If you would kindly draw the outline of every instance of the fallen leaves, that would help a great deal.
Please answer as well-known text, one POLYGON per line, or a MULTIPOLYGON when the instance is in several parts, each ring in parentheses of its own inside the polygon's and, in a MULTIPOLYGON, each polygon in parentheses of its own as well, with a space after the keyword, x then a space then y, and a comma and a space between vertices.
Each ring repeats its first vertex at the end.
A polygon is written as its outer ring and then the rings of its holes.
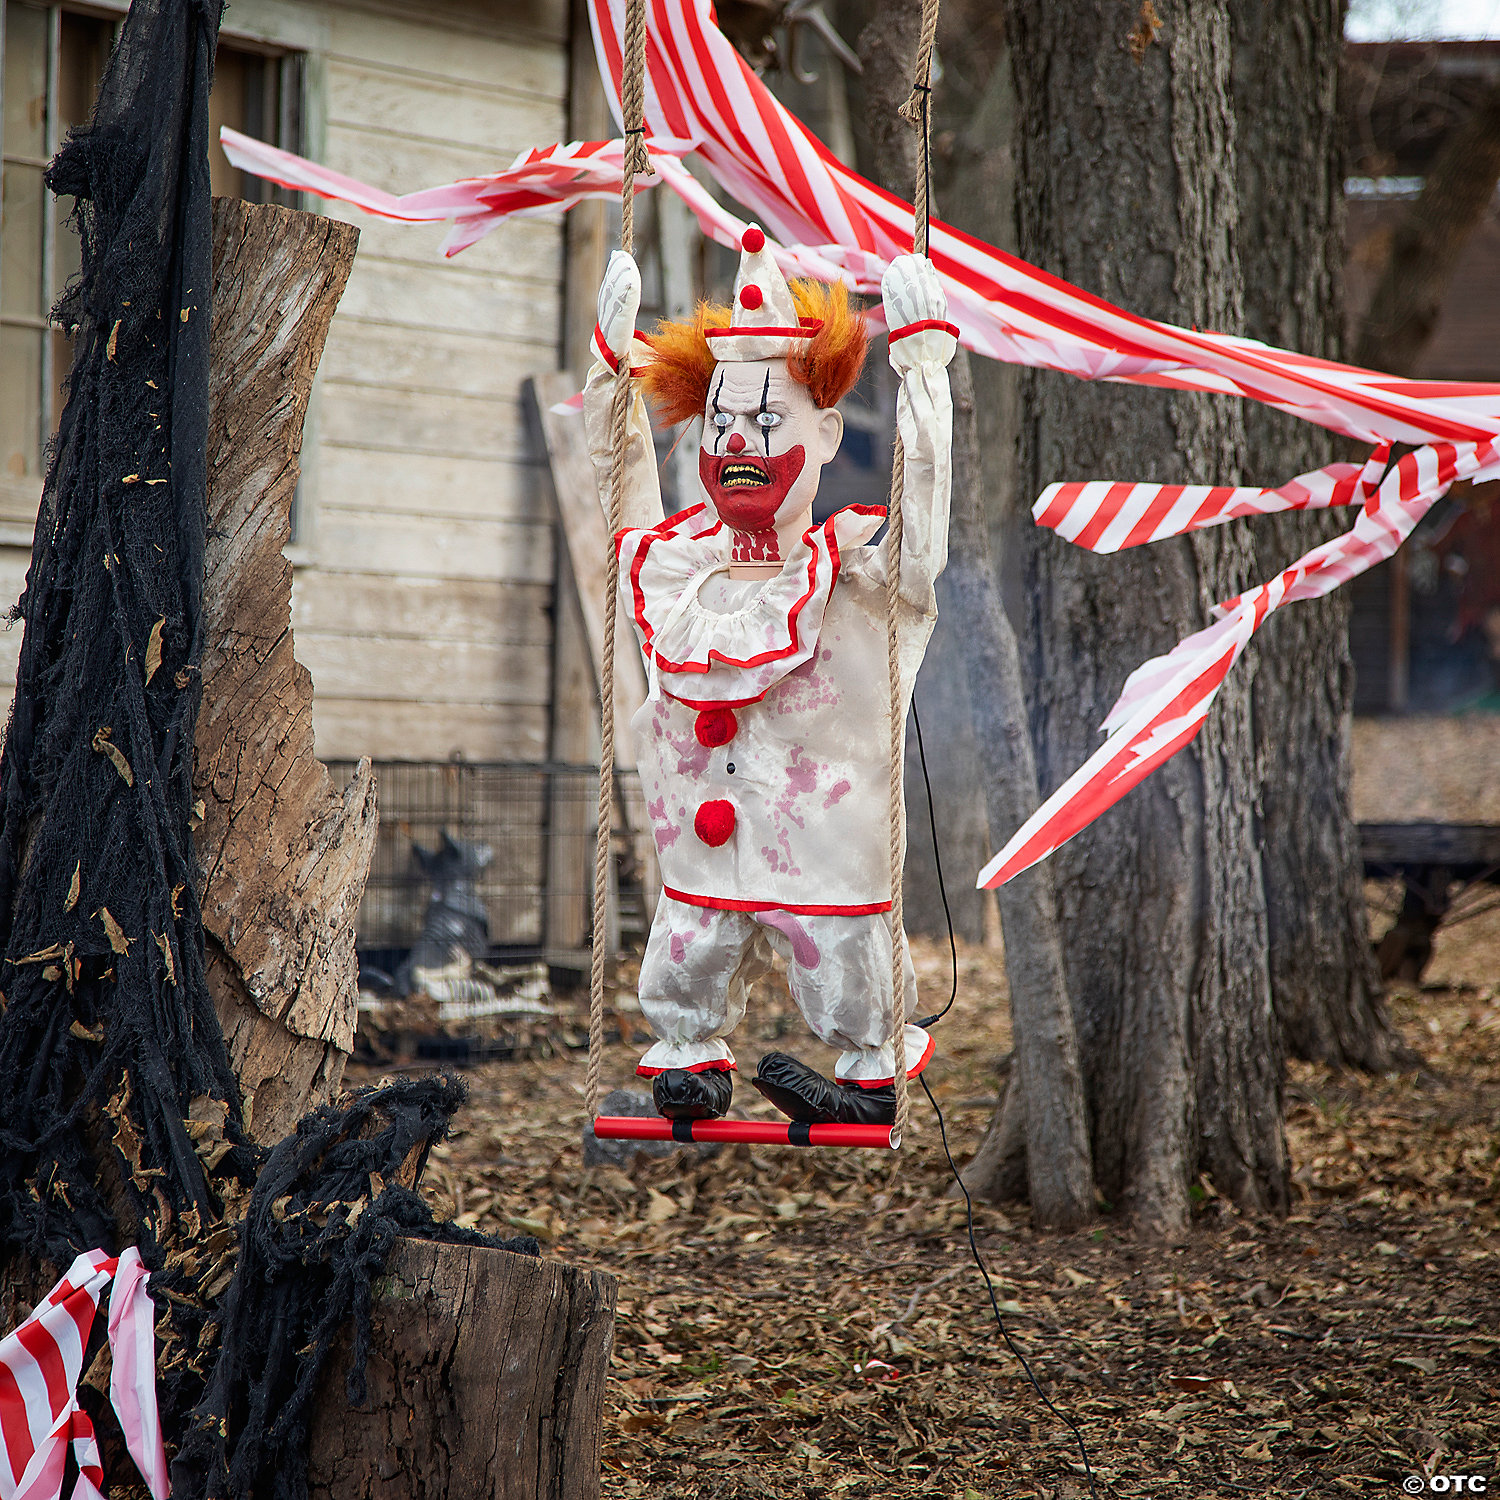
MULTIPOLYGON (((1088 1492, 1069 1432, 1046 1410, 996 1331, 985 1290, 967 1255, 962 1203, 945 1199, 949 1179, 925 1100, 914 1107, 911 1145, 899 1154, 728 1148, 583 1170, 578 1150, 585 1057, 558 1044, 553 1056, 520 1056, 471 1071, 472 1099, 424 1182, 440 1208, 485 1231, 539 1233, 553 1257, 614 1272, 621 1280, 602 1469, 604 1500, 796 1500, 825 1495, 861 1500, 998 1500, 999 1494, 1081 1500, 1088 1492)), ((1254 1494, 1382 1493, 1442 1446, 1444 1466, 1480 1470, 1495 1441, 1489 1394, 1500 1382, 1492 1309, 1500 1300, 1500 1202, 1493 1120, 1500 1111, 1500 1030, 1471 1019, 1472 990, 1400 1000, 1395 1012, 1416 1047, 1435 1018, 1447 1042, 1442 1077, 1361 1079, 1294 1064, 1288 1101, 1300 1200, 1287 1221, 1239 1214, 1220 1199, 1205 1199, 1191 1240, 1171 1249, 1133 1239, 1111 1218, 1076 1236, 1033 1235, 1023 1207, 978 1205, 976 1229, 1006 1322, 1054 1404, 1083 1428, 1103 1493, 1167 1500, 1254 1494)), ((1008 1044, 1002 974, 996 954, 963 947, 960 994, 927 1075, 945 1108, 956 1153, 971 1150, 988 1118, 989 1061, 1008 1044)), ((765 1046, 815 1053, 785 997, 758 986, 736 1046, 743 1074, 765 1046)), ((946 988, 947 950, 918 942, 913 951, 923 988, 946 988)), ((625 1040, 607 1051, 607 1077, 627 1080, 643 1043, 625 1040)), ((556 1024, 577 1029, 584 1003, 556 1024)), ((757 1108, 741 1083, 736 1105, 757 1108)))

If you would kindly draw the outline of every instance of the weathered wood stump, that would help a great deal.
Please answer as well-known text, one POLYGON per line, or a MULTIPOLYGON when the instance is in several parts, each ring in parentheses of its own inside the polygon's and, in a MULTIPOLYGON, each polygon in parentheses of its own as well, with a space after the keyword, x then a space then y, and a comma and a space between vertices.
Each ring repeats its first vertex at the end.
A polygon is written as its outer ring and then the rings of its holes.
POLYGON ((406 1240, 398 1243, 375 1290, 367 1403, 351 1410, 344 1390, 351 1343, 347 1330, 327 1367, 315 1404, 309 1444, 309 1500, 597 1500, 603 1395, 612 1341, 616 1283, 612 1276, 502 1251, 406 1240))
POLYGON ((304 417, 328 328, 352 264, 359 232, 337 221, 276 207, 217 198, 214 205, 214 288, 210 378, 209 527, 204 594, 203 698, 197 726, 195 789, 204 806, 195 844, 207 878, 202 900, 210 989, 246 1103, 246 1124, 256 1139, 271 1145, 337 1089, 353 1040, 357 1011, 355 920, 375 846, 377 823, 373 773, 365 760, 347 786, 337 787, 314 753, 311 674, 295 659, 291 627, 292 567, 286 558, 304 417))

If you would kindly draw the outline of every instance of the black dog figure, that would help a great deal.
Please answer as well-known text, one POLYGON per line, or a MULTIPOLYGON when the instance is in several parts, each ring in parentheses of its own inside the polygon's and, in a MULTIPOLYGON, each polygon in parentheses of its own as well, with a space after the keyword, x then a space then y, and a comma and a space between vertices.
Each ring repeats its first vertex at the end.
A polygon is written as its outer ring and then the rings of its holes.
POLYGON ((458 962, 467 973, 470 961, 486 957, 489 945, 487 911, 476 882, 494 858, 490 845, 454 839, 444 830, 439 848, 431 852, 413 841, 412 854, 415 868, 431 882, 432 888, 420 936, 395 975, 394 992, 400 996, 419 988, 414 970, 438 971, 458 962))

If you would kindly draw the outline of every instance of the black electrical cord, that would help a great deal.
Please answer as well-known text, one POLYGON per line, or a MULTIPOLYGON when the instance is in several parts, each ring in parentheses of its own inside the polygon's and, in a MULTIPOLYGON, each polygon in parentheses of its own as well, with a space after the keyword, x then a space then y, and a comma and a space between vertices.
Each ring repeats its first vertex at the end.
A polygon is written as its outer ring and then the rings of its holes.
POLYGON ((943 1018, 955 1003, 958 984, 958 969, 955 932, 941 863, 940 844, 935 818, 935 807, 925 754, 925 747, 914 694, 911 708, 928 808, 934 858, 940 895, 945 915, 950 948, 951 968, 951 986, 948 1001, 941 1010, 914 1023, 924 1030, 943 1018))
MULTIPOLYGON (((917 1078, 937 1118, 943 1150, 952 1175, 963 1196, 966 1207, 966 1234, 971 1257, 984 1280, 995 1321, 1005 1343, 1022 1368, 1033 1389, 1051 1414, 1068 1428, 1076 1441, 1092 1496, 1098 1500, 1098 1492, 1084 1437, 1078 1426, 1054 1404, 1040 1384, 1030 1364, 1011 1336, 1002 1317, 992 1279, 979 1250, 975 1236, 973 1200, 953 1158, 948 1140, 944 1116, 923 1074, 918 1074, 917 1078)), ((956 998, 958 976, 956 938, 943 875, 933 799, 919 715, 914 695, 911 708, 928 807, 938 885, 946 919, 952 965, 952 988, 948 1002, 941 1011, 916 1023, 924 1029, 943 1018, 951 1008, 956 998)))

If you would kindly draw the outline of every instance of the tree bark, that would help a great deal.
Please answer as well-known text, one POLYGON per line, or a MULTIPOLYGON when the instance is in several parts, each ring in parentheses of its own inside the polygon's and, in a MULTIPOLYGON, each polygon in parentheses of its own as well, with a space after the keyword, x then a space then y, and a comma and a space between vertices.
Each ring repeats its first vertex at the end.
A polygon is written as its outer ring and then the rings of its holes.
POLYGON ((359 232, 335 220, 221 198, 214 203, 214 290, 210 380, 209 523, 204 600, 203 698, 197 725, 194 788, 204 808, 194 843, 207 878, 202 901, 210 989, 245 1098, 245 1121, 255 1139, 273 1144, 337 1088, 352 1044, 357 1011, 355 921, 374 849, 377 827, 374 779, 368 760, 340 790, 314 754, 311 675, 295 660, 290 622, 292 569, 282 552, 289 539, 304 415, 324 341, 353 259, 359 232))
MULTIPOLYGON (((1066 983, 1050 870, 1032 870, 1001 889, 999 904, 1011 994, 1019 1104, 1023 1100, 1027 1180, 1035 1221, 1044 1228, 1073 1228, 1093 1215, 1093 1196, 1082 1073, 1066 983)), ((952 513, 946 587, 962 647, 977 742, 984 748, 979 767, 993 841, 1006 840, 1039 801, 1016 639, 1003 609, 990 558, 972 380, 967 353, 960 348, 950 368, 954 408, 952 513)), ((888 189, 909 197, 919 164, 920 139, 895 113, 909 91, 920 26, 919 2, 883 5, 861 36, 859 45, 877 176, 888 189)))
MULTIPOLYGON (((1252 701, 1260 798, 1260 832, 1274 1002, 1290 1054, 1340 1067, 1389 1068, 1402 1052, 1387 1015, 1370 939, 1351 793, 1351 744, 1354 674, 1348 646, 1349 597, 1339 591, 1279 612, 1262 629, 1255 645, 1252 701)), ((1344 0, 1233 0, 1233 68, 1246 334, 1331 360, 1343 356, 1344 154, 1337 95, 1344 0)), ((1246 403, 1247 483, 1277 484, 1332 460, 1336 444, 1328 431, 1256 403, 1246 403)), ((1257 578, 1270 578, 1303 553, 1352 524, 1347 512, 1266 517, 1253 523, 1257 578)))
POLYGON ((315 1398, 309 1436, 309 1500, 598 1500, 600 1439, 605 1385, 612 1342, 616 1281, 608 1275, 498 1250, 403 1239, 393 1250, 372 1302, 372 1350, 367 1367, 369 1398, 364 1408, 351 1409, 344 1391, 350 1348, 347 1330, 332 1355, 315 1398))
POLYGON ((1500 182, 1500 83, 1489 88, 1469 116, 1451 135, 1431 164, 1422 188, 1393 233, 1389 255, 1362 322, 1357 357, 1358 364, 1399 375, 1411 375, 1436 326, 1451 276, 1468 239, 1481 222, 1500 182))
MULTIPOLYGON (((1095 1177, 1102 1192, 1146 1230, 1175 1236, 1188 1225, 1191 1187, 1205 1173, 1222 1195, 1247 1208, 1285 1209, 1289 1167, 1281 1119, 1281 1037, 1272 1006, 1266 956, 1266 914, 1254 822, 1257 786, 1250 707, 1252 676, 1240 663, 1194 743, 1052 858, 1091 1113, 1095 1177)), ((1237 329, 1242 320, 1228 17, 1224 1, 1173 9, 1159 32, 1106 0, 1007 0, 1017 99, 1017 197, 1020 252, 1031 262, 1135 311, 1174 322, 1237 329)), ((1055 788, 1097 745, 1098 726, 1132 668, 1203 625, 1209 605, 1254 581, 1254 544, 1244 528, 1225 528, 1111 557, 1095 557, 1040 529, 1027 536, 1024 576, 1032 723, 1044 790, 1055 788)), ((1232 482, 1245 437, 1239 406, 1206 395, 1077 382, 1040 370, 1023 376, 1020 487, 1029 496, 1058 478, 1232 482)))

